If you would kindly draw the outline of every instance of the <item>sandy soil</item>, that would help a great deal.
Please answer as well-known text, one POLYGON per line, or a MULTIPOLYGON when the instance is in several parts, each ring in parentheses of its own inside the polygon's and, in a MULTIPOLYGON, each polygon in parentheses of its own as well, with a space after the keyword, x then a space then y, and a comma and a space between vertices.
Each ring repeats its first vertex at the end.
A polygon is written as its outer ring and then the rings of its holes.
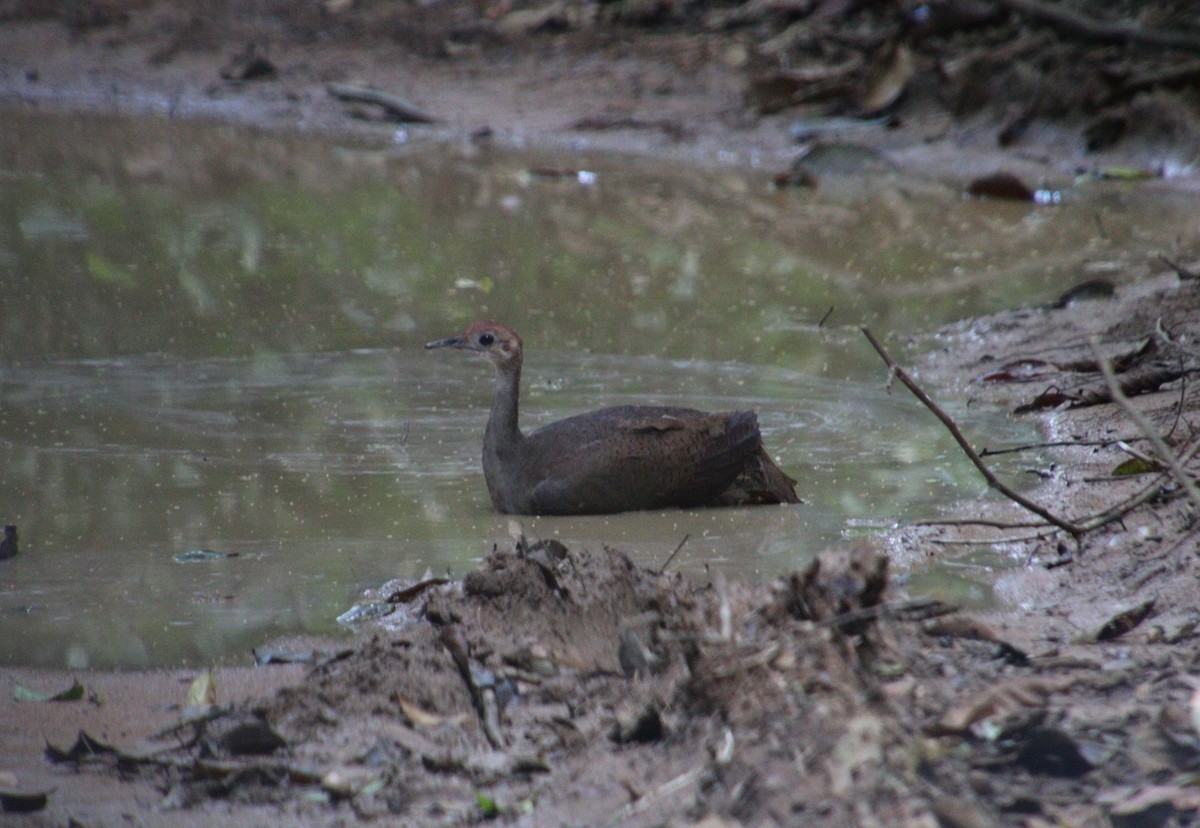
MULTIPOLYGON (((178 727, 192 673, 82 674, 83 700, 15 703, 13 687, 65 688, 72 676, 11 668, 0 673, 0 821, 30 825, 464 824, 491 819, 523 825, 1185 825, 1197 821, 1200 726, 1196 494, 1186 473, 1113 474, 1132 450, 1155 457, 1147 432, 1165 436, 1169 455, 1184 458, 1195 445, 1197 338, 1200 332, 1199 252, 1179 249, 1154 273, 1118 279, 1113 294, 963 322, 915 342, 928 354, 911 370, 920 382, 985 406, 1029 407, 1056 446, 1030 497, 1053 515, 1057 528, 1012 504, 963 507, 971 523, 910 526, 769 585, 705 582, 639 569, 618 553, 520 539, 460 582, 381 590, 399 609, 357 646, 301 664, 217 671, 217 707, 178 727), (898 593, 888 568, 978 541, 1003 539, 1029 563, 996 583, 1009 606, 985 615, 961 613, 898 593), (1110 401, 1089 342, 1096 337, 1150 428, 1110 401), (1110 523, 1090 519, 1117 507, 1110 523)), ((786 128, 798 115, 867 114, 878 101, 894 125, 852 132, 908 167, 973 174, 1000 166, 1029 177, 1117 163, 1186 177, 1197 148, 1189 45, 1175 52, 1116 45, 1003 15, 929 35, 902 25, 909 6, 815 3, 682 6, 666 2, 402 6, 392 3, 242 4, 98 1, 69 4, 0 2, 0 102, 10 106, 139 111, 222 118, 283 129, 426 132, 442 137, 560 146, 582 141, 627 152, 787 167, 798 152, 786 128), (402 127, 382 120, 378 105, 334 100, 328 83, 366 84, 404 96, 438 123, 402 127)), ((1195 29, 1170 6, 1145 5, 1138 32, 1195 29)))

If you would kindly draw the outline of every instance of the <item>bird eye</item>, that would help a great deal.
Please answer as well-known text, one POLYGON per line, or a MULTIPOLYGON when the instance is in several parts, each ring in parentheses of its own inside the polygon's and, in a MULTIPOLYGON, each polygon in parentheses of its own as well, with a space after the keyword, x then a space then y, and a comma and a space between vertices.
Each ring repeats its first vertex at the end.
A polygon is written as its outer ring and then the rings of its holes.
POLYGON ((484 333, 479 336, 478 341, 481 346, 487 347, 494 343, 495 339, 494 335, 490 333, 484 333))

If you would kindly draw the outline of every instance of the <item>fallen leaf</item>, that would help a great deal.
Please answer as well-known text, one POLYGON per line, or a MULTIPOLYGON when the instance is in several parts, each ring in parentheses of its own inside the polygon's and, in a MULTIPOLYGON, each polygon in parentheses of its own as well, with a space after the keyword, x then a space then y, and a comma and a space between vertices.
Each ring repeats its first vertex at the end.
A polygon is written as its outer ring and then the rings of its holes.
POLYGON ((0 789, 0 812, 7 813, 32 813, 44 809, 48 803, 49 796, 54 790, 30 791, 6 790, 0 789))
POLYGON ((1139 626, 1152 612, 1156 603, 1153 598, 1135 607, 1117 614, 1104 623, 1095 633, 1094 640, 1099 641, 1111 641, 1124 635, 1139 626))
POLYGON ((499 808, 494 800, 481 792, 476 792, 476 801, 482 812, 484 818, 489 819, 493 818, 499 815, 499 808))
POLYGON ((427 711, 398 695, 396 699, 402 713, 415 725, 419 727, 437 727, 445 721, 444 717, 427 711))
POLYGON ((952 735, 967 732, 972 726, 986 719, 998 717, 1028 709, 1044 708, 1050 696, 1068 688, 1072 684, 1069 679, 1054 681, 1045 679, 1027 678, 1008 682, 985 692, 981 697, 947 710, 939 720, 927 729, 933 735, 952 735))
POLYGON ((1084 755, 1078 743, 1071 735, 1060 729, 1048 727, 1035 727, 1023 734, 1024 742, 1015 761, 1031 773, 1064 778, 1072 778, 1082 776, 1093 768, 1093 764, 1084 755))
POLYGON ((974 197, 1024 201, 1035 201, 1035 191, 1027 185, 1013 173, 998 171, 989 175, 972 180, 968 187, 968 193, 974 197))
POLYGON ((1068 393, 1056 388, 1050 388, 1040 394, 1029 403, 1021 405, 1013 410, 1017 414, 1057 407, 1066 403, 1073 403, 1079 401, 1079 396, 1068 393))
POLYGON ((187 696, 186 707, 200 709, 212 707, 217 704, 217 693, 215 677, 211 670, 203 670, 190 684, 187 696))
POLYGON ((987 382, 1012 382, 1029 381, 1057 371, 1056 365, 1039 359, 1021 359, 1009 362, 997 369, 982 376, 980 381, 987 382))
POLYGON ((1104 279, 1090 279, 1073 286, 1065 291, 1051 303, 1050 307, 1059 309, 1064 308, 1079 301, 1089 300, 1110 299, 1115 295, 1115 287, 1111 281, 1104 279))
POLYGON ((108 754, 117 753, 116 749, 91 737, 85 731, 79 730, 75 743, 68 749, 58 748, 47 742, 45 753, 49 761, 53 763, 70 762, 77 762, 83 759, 108 754))
POLYGON ((1152 461, 1141 458, 1129 458, 1114 467, 1111 474, 1115 476, 1133 476, 1158 472, 1163 470, 1162 466, 1152 461))
POLYGON ((405 603, 411 601, 432 587, 448 583, 450 579, 442 577, 427 578, 409 586, 396 591, 387 596, 386 602, 390 604, 405 603))
POLYGON ((286 740, 271 728, 268 723, 259 719, 250 719, 236 725, 222 736, 221 743, 231 755, 267 755, 287 745, 286 740))
POLYGON ((1159 178, 1159 174, 1154 171, 1130 167, 1111 166, 1107 167, 1103 167, 1096 171, 1096 177, 1109 180, 1142 180, 1159 178))
POLYGON ((179 553, 173 556, 173 560, 178 563, 188 563, 207 562, 238 557, 238 553, 229 553, 206 549, 195 549, 179 553))
POLYGON ((1124 817, 1132 817, 1162 805, 1167 805, 1176 812, 1200 810, 1200 791, 1193 787, 1184 787, 1172 785, 1150 785, 1113 806, 1110 812, 1113 816, 1124 817))
POLYGON ((339 799, 351 798, 361 793, 368 793, 368 788, 374 787, 381 781, 378 772, 367 768, 350 767, 334 768, 321 778, 321 787, 332 796, 339 799))
POLYGON ((887 109, 897 102, 907 89, 915 70, 914 60, 911 52, 903 43, 883 49, 881 56, 870 70, 866 87, 859 101, 859 110, 866 117, 887 109))
POLYGON ((388 602, 375 601, 355 605, 349 610, 337 617, 336 621, 341 624, 352 627, 363 622, 387 616, 396 610, 396 605, 388 602))
POLYGON ((57 693, 36 691, 20 685, 15 686, 13 692, 14 700, 21 702, 74 701, 83 699, 85 695, 85 687, 75 679, 70 687, 57 693))

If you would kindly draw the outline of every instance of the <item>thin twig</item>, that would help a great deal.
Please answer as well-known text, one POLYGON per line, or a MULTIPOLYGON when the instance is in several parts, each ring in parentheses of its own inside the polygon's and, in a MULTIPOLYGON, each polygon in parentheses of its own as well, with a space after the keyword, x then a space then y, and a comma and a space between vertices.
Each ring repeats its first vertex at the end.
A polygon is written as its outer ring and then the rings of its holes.
POLYGON ((652 807, 661 800, 674 795, 699 780, 706 769, 706 765, 701 765, 683 773, 660 785, 634 801, 627 804, 617 811, 612 818, 606 825, 611 826, 622 824, 634 816, 652 807))
MULTIPOLYGON (((1187 375, 1185 372, 1181 378, 1179 400, 1178 400, 1172 425, 1163 439, 1171 439, 1182 419, 1187 388, 1187 375)), ((1158 321, 1159 330, 1161 331, 1161 317, 1158 321)), ((1183 355, 1181 354, 1179 358, 1182 366, 1183 355)))
POLYGON ((946 603, 937 599, 922 597, 909 600, 884 603, 847 611, 817 622, 818 627, 842 626, 853 622, 885 616, 901 620, 920 621, 958 611, 958 607, 946 603), (911 617, 901 618, 902 614, 911 617))
POLYGON ((690 538, 690 533, 684 535, 680 542, 661 567, 658 574, 663 574, 676 556, 690 538))
POLYGON ((1098 440, 1073 440, 1032 443, 1001 449, 994 449, 986 448, 978 452, 981 458, 1048 448, 1073 447, 1086 447, 1093 446, 1108 447, 1118 442, 1125 442, 1130 443, 1146 439, 1138 435, 1137 437, 1113 438, 1098 440))
POLYGON ((1046 527, 1046 521, 1013 522, 982 519, 942 519, 940 520, 930 520, 918 521, 910 525, 917 526, 984 526, 992 528, 1009 529, 1046 527))
POLYGON ((1153 467, 1152 470, 1157 472, 1161 467, 1159 461, 1147 454, 1136 449, 1129 445, 1124 441, 1118 441, 1117 448, 1132 458, 1140 461, 1153 467))
POLYGON ((1009 537, 985 539, 953 539, 933 538, 929 539, 930 543, 943 546, 992 546, 1004 544, 1046 540, 1048 536, 1060 530, 1046 525, 1046 532, 1013 537, 1009 537))
POLYGON ((1134 422, 1142 433, 1150 442, 1161 461, 1168 466, 1176 479, 1185 490, 1196 508, 1200 510, 1200 491, 1184 467, 1180 459, 1165 443, 1142 413, 1136 409, 1122 391, 1110 364, 1100 351, 1098 341, 1093 338, 1090 344, 1113 400, 1134 422))
POLYGON ((971 446, 950 416, 934 402, 895 360, 867 327, 863 326, 861 330, 895 376, 943 423, 971 461, 984 477, 990 487, 995 489, 1014 502, 1067 532, 1078 541, 1085 531, 1080 526, 1057 515, 1007 486, 995 476, 971 446))

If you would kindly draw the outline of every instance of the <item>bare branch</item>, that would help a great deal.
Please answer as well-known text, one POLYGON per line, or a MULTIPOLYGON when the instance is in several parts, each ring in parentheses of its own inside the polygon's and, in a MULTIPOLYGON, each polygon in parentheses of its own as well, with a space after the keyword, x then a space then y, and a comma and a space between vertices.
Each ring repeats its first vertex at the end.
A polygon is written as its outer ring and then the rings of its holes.
POLYGON ((971 461, 984 477, 990 487, 996 490, 1014 502, 1070 534, 1078 540, 1086 531, 1078 525, 1056 515, 1040 505, 1010 488, 997 478, 970 445, 951 417, 933 401, 894 359, 867 327, 863 326, 861 330, 887 365, 890 373, 896 377, 943 423, 971 461))
POLYGON ((679 543, 660 568, 659 573, 661 575, 665 572, 673 560, 690 538, 690 533, 686 533, 679 543))

